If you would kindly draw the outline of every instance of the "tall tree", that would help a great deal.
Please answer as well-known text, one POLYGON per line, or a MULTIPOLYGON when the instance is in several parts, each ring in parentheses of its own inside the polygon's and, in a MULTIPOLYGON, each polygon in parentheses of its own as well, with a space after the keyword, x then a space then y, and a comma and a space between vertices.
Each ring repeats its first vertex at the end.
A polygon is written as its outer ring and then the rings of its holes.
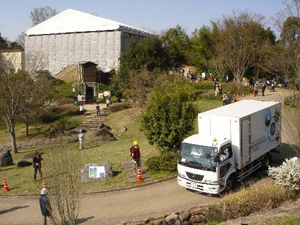
POLYGON ((255 61, 259 51, 263 43, 262 33, 264 32, 262 25, 263 17, 255 14, 254 15, 247 12, 238 12, 234 11, 233 15, 226 17, 224 16, 222 21, 217 22, 213 22, 213 30, 216 40, 215 49, 217 53, 219 63, 225 63, 232 73, 236 82, 241 82, 246 72, 255 61))
POLYGON ((0 34, 0 50, 7 49, 8 48, 8 44, 5 39, 1 36, 1 32, 0 34))
POLYGON ((162 41, 167 50, 171 64, 186 63, 190 64, 189 49, 190 51, 190 43, 189 38, 186 32, 181 26, 177 25, 176 28, 171 28, 162 35, 161 38, 162 41))
POLYGON ((17 153, 16 137, 15 130, 15 123, 19 107, 21 103, 26 96, 26 89, 28 80, 26 74, 21 71, 16 74, 6 73, 2 71, 0 75, 0 95, 2 96, 0 100, 0 115, 5 122, 11 138, 11 144, 13 153, 17 153))
POLYGON ((56 15, 57 13, 57 11, 48 6, 44 6, 46 7, 41 7, 35 8, 31 11, 30 16, 31 21, 32 19, 32 26, 34 26, 56 15))

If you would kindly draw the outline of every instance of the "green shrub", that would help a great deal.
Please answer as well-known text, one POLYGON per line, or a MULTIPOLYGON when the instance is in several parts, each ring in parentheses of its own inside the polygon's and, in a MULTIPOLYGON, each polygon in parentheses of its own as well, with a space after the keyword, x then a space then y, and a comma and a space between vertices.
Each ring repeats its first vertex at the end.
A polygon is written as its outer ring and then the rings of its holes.
POLYGON ((153 171, 160 171, 175 172, 177 169, 177 160, 178 156, 176 153, 168 152, 159 156, 155 156, 151 158, 148 159, 146 163, 148 170, 153 171))
POLYGON ((57 85, 57 89, 59 96, 68 97, 72 97, 73 93, 72 92, 72 85, 71 81, 70 83, 66 83, 65 82, 61 83, 58 87, 57 85))
POLYGON ((198 83, 192 83, 192 84, 196 89, 205 90, 213 90, 213 83, 211 82, 206 81, 202 81, 198 83))
POLYGON ((246 87, 241 84, 233 82, 231 82, 223 84, 223 93, 227 92, 225 93, 231 92, 229 93, 234 94, 239 93, 237 94, 242 95, 243 92, 245 94, 243 95, 252 94, 253 90, 254 89, 250 87, 246 87))
POLYGON ((143 114, 141 122, 141 127, 150 143, 156 145, 161 152, 168 151, 173 148, 174 145, 178 146, 186 136, 192 132, 194 128, 193 124, 197 114, 197 110, 192 101, 194 88, 190 84, 190 83, 178 76, 174 76, 172 80, 161 85, 161 87, 156 87, 151 94, 147 104, 146 112, 143 114))
POLYGON ((222 100, 222 96, 218 95, 219 96, 211 95, 204 95, 206 96, 201 96, 200 99, 205 100, 211 101, 212 100, 222 100))

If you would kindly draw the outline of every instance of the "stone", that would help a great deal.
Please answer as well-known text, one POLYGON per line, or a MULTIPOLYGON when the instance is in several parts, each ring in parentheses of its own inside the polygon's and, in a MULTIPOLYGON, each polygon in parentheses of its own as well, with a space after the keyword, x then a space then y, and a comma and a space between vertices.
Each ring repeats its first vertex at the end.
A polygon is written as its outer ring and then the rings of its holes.
MULTIPOLYGON (((31 153, 26 155, 20 160, 24 161, 22 160, 28 159, 32 159, 35 155, 35 153, 31 153)), ((41 155, 45 154, 43 152, 39 152, 40 156, 41 155)))
POLYGON ((103 129, 101 129, 96 132, 96 136, 98 136, 102 137, 101 140, 104 141, 112 141, 117 140, 109 130, 103 129))
POLYGON ((202 223, 206 221, 206 217, 202 215, 194 215, 190 218, 190 222, 193 224, 198 223, 202 223))
POLYGON ((111 128, 103 123, 101 121, 98 125, 98 130, 111 130, 111 128))
POLYGON ((32 163, 25 160, 19 160, 18 162, 17 160, 16 166, 19 167, 25 167, 33 165, 32 164, 32 163))
POLYGON ((167 224, 174 225, 180 225, 180 221, 178 219, 178 215, 173 213, 172 214, 166 217, 165 220, 167 224))
MULTIPOLYGON (((103 163, 98 164, 90 163, 85 165, 81 170, 81 181, 82 183, 89 182, 93 182, 105 180, 110 179, 113 177, 113 173, 111 164, 107 162, 105 162, 103 163), (104 167, 105 174, 100 174, 104 176, 101 176, 91 177, 92 175, 89 170, 89 167, 104 167)), ((98 176, 99 174, 98 168, 97 168, 97 171, 94 171, 98 176)))
POLYGON ((70 138, 68 141, 68 143, 73 143, 78 142, 78 138, 70 138))
POLYGON ((124 132, 128 130, 126 127, 122 127, 119 131, 119 135, 123 134, 124 132))
POLYGON ((10 150, 7 150, 3 152, 0 155, 0 167, 8 166, 13 165, 13 161, 12 156, 10 152, 10 150))
POLYGON ((166 225, 167 224, 165 220, 163 219, 158 219, 153 221, 153 225, 166 225))
POLYGON ((189 212, 184 212, 180 214, 179 215, 180 222, 181 221, 183 221, 181 222, 186 221, 190 219, 191 215, 189 212))

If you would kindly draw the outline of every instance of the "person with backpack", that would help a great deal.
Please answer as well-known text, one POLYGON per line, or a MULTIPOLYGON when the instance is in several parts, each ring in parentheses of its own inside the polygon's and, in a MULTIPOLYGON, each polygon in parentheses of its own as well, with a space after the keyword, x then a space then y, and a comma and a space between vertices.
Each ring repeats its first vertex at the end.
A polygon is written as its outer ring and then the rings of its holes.
POLYGON ((130 155, 132 158, 132 159, 136 165, 136 167, 141 166, 141 159, 140 150, 138 142, 139 141, 135 141, 134 140, 133 145, 130 149, 130 155))

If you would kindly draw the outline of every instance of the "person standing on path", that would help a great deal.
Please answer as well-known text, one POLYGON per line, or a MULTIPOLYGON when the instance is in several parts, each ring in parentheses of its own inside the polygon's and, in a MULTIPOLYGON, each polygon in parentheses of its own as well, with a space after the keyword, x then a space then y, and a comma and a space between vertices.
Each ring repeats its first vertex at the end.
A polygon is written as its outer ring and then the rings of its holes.
POLYGON ((61 134, 64 134, 65 126, 64 122, 62 121, 61 120, 60 125, 61 134))
POLYGON ((42 175, 41 166, 41 162, 43 159, 42 160, 40 153, 39 155, 39 151, 35 151, 35 157, 34 155, 33 160, 34 176, 34 180, 36 183, 37 171, 38 169, 40 176, 41 180, 43 178, 42 175))
POLYGON ((254 97, 258 96, 258 86, 256 82, 254 85, 254 97))
POLYGON ((84 134, 82 130, 79 130, 78 138, 79 142, 79 150, 83 150, 84 146, 83 148, 84 134))
POLYGON ((51 208, 50 206, 50 202, 48 196, 48 190, 45 188, 44 187, 41 191, 41 195, 39 199, 40 206, 42 217, 43 215, 43 225, 47 225, 47 217, 51 216, 50 215, 51 208))
POLYGON ((50 131, 50 138, 51 140, 53 136, 54 139, 55 135, 55 132, 53 124, 52 126, 51 124, 49 129, 50 131))
POLYGON ((82 104, 80 104, 79 107, 80 114, 83 115, 84 109, 82 104))
POLYGON ((135 163, 137 168, 138 167, 141 166, 141 161, 140 157, 141 159, 139 144, 138 146, 138 141, 134 141, 133 144, 133 145, 130 150, 132 159, 135 163))
POLYGON ((263 81, 262 86, 262 96, 264 96, 264 94, 266 87, 266 85, 263 81))
POLYGON ((97 116, 100 116, 100 107, 98 103, 97 102, 96 109, 97 116))

